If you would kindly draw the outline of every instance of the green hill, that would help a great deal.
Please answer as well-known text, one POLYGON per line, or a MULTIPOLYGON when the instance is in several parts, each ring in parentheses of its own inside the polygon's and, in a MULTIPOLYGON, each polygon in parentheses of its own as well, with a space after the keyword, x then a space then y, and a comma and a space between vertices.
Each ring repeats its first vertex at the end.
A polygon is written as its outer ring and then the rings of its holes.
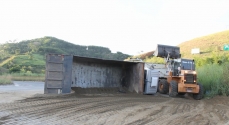
POLYGON ((123 60, 129 57, 131 55, 124 54, 120 52, 115 53, 111 53, 111 51, 109 48, 97 46, 88 46, 76 45, 63 40, 58 39, 54 37, 42 37, 44 38, 39 38, 35 39, 22 41, 17 43, 5 43, 1 45, 0 46, 1 53, 0 56, 0 67, 6 71, 7 69, 11 72, 25 72, 30 71, 34 73, 40 73, 44 72, 45 68, 45 54, 48 53, 65 54, 70 55, 74 55, 87 57, 91 57, 104 59, 117 60, 123 60))
POLYGON ((195 57, 196 56, 211 56, 213 52, 218 55, 219 54, 221 55, 229 52, 225 51, 221 51, 223 50, 223 45, 228 44, 229 44, 229 30, 225 31, 224 31, 216 33, 201 37, 190 40, 182 43, 178 45, 180 48, 180 52, 181 50, 182 57, 191 58, 195 57), (194 48, 199 48, 200 50, 200 54, 193 55, 192 56, 191 51, 194 48))
MULTIPOLYGON (((117 60, 122 60, 126 59, 131 56, 120 52, 115 53, 111 53, 110 49, 105 47, 95 46, 88 46, 76 45, 63 40, 52 37, 44 37, 30 40, 26 40, 16 43, 5 43, 0 45, 0 61, 1 73, 6 71, 15 72, 27 72, 27 71, 35 73, 43 73, 45 69, 45 53, 52 53, 74 55, 106 59, 117 60)), ((195 58, 197 66, 200 66, 209 63, 229 62, 229 51, 223 51, 222 49, 224 44, 229 44, 229 30, 197 38, 184 42, 179 45, 182 56, 182 58, 195 58), (191 49, 198 48, 200 49, 200 54, 191 55, 191 49)), ((164 59, 153 57, 153 51, 146 53, 140 55, 134 56, 142 59, 146 61, 146 62, 163 63, 164 59)))
MULTIPOLYGON (((229 51, 223 51, 223 47, 225 44, 229 44, 229 30, 225 31, 224 31, 216 33, 201 37, 190 40, 182 43, 178 45, 180 47, 180 51, 182 56, 182 58, 189 58, 193 59, 193 57, 196 61, 197 66, 201 66, 205 64, 214 63, 225 62, 229 62, 229 51), (200 54, 191 54, 191 50, 194 48, 199 48, 200 50, 200 54)), ((161 58, 155 57, 153 57, 153 52, 155 51, 151 51, 146 53, 134 56, 135 57, 143 59, 146 62, 158 63, 162 63, 165 61, 161 58)))

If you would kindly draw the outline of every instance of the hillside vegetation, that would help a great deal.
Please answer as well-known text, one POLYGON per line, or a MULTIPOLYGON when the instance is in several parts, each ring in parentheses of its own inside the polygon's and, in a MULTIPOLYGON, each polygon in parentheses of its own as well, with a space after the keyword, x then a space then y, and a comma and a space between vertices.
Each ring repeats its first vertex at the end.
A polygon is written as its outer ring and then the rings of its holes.
MULTIPOLYGON (((229 51, 223 51, 223 46, 227 44, 229 44, 229 30, 225 31, 224 31, 197 38, 184 42, 178 45, 180 47, 180 51, 182 58, 186 58, 195 59, 196 61, 196 65, 199 66, 206 64, 220 63, 229 62, 229 51), (194 48, 199 48, 200 50, 200 54, 191 54, 191 50, 194 48)), ((138 55, 131 57, 134 58, 140 58, 146 62, 159 63, 164 63, 164 59, 156 57, 153 56, 154 50, 152 50, 152 51, 138 55)))
POLYGON ((184 42, 179 45, 181 53, 183 58, 194 58, 196 62, 196 66, 198 67, 208 64, 219 64, 229 62, 229 51, 224 51, 223 48, 224 45, 229 44, 229 30, 227 31, 220 32, 213 34, 209 35, 193 39, 193 40, 188 41, 184 42), (191 49, 193 49, 194 48, 199 48, 200 50, 200 54, 191 54, 191 49))
POLYGON ((229 30, 225 31, 224 31, 216 33, 201 37, 197 38, 184 42, 179 45, 181 53, 183 57, 187 57, 190 58, 196 56, 211 56, 212 52, 216 52, 217 54, 221 54, 228 53, 223 51, 223 47, 225 44, 229 44, 229 30), (190 50, 194 48, 199 48, 200 50, 200 54, 198 55, 192 55, 190 50))
POLYGON ((123 60, 129 57, 129 55, 119 52, 115 53, 111 53, 111 51, 109 48, 97 46, 87 46, 77 45, 58 39, 54 37, 42 37, 44 38, 39 38, 35 39, 22 41, 17 43, 15 42, 5 43, 0 45, 0 67, 1 73, 5 72, 16 73, 44 73, 45 71, 45 54, 50 53, 62 54, 73 55, 88 57, 92 57, 97 58, 115 60, 123 60))

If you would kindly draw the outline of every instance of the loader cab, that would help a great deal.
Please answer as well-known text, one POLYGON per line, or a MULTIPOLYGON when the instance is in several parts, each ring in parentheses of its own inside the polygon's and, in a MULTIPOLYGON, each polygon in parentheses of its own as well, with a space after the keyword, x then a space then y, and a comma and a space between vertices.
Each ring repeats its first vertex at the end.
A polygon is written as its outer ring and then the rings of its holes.
POLYGON ((180 59, 175 59, 171 62, 173 74, 173 76, 179 76, 179 75, 181 72, 181 70, 188 70, 195 71, 195 63, 193 59, 184 59, 178 58, 180 59))

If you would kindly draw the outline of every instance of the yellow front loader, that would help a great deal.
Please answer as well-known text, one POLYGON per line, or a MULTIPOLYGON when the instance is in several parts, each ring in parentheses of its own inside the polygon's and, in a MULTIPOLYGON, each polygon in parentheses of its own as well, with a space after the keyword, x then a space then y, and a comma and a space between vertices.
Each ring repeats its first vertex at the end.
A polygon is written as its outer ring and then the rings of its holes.
POLYGON ((174 97, 178 95, 183 95, 187 93, 192 93, 194 99, 198 100, 202 98, 203 96, 203 88, 201 84, 197 82, 197 74, 195 70, 195 61, 192 59, 182 59, 181 56, 180 52, 180 48, 175 46, 159 45, 158 45, 156 50, 154 54, 155 56, 165 58, 165 61, 168 75, 164 78, 166 79, 161 78, 159 81, 158 86, 158 91, 161 93, 166 94, 164 93, 169 93, 169 96, 174 97))

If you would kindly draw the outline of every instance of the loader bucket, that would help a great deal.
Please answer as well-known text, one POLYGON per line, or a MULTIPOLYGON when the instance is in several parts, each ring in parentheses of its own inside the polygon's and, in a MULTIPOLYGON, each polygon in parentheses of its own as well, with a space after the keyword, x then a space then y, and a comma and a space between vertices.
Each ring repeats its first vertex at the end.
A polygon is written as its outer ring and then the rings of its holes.
POLYGON ((162 45, 158 44, 156 49, 154 53, 154 56, 159 57, 166 58, 168 55, 169 53, 170 57, 170 58, 177 59, 175 58, 180 58, 180 48, 176 46, 174 46, 162 45))

